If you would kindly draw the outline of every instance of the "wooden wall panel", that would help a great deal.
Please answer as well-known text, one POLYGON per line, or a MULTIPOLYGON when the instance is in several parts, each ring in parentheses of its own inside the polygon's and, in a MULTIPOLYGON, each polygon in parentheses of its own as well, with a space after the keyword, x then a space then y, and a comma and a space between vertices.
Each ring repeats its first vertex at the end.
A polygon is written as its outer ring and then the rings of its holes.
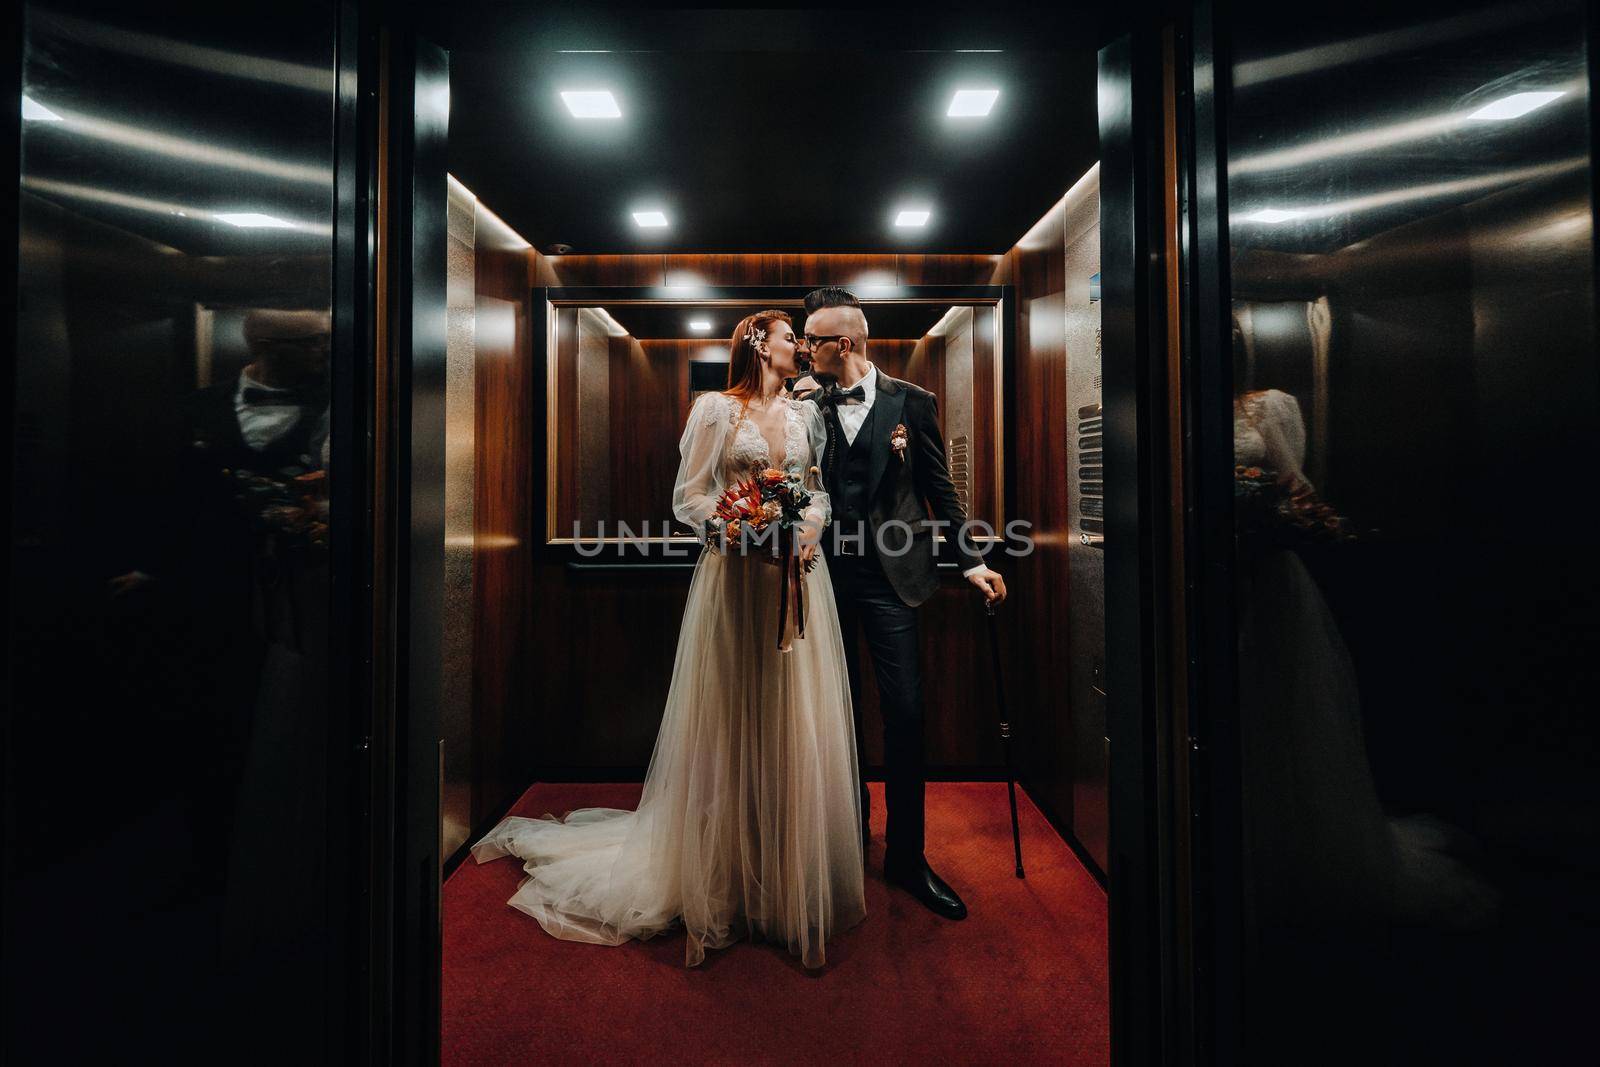
POLYGON ((548 269, 548 275, 556 279, 548 284, 568 287, 608 285, 619 286, 657 286, 665 284, 664 257, 659 255, 568 255, 541 257, 548 269))
MULTIPOLYGON (((1016 502, 1000 500, 1005 474, 1006 457, 995 455, 996 391, 996 361, 1001 357, 994 346, 996 314, 1010 314, 1010 308, 1000 312, 987 308, 976 308, 974 318, 973 343, 973 427, 972 458, 976 471, 984 473, 974 490, 972 512, 979 516, 996 515, 998 504, 1005 503, 1008 519, 1016 502), (994 471, 1000 470, 998 484, 994 471)), ((1009 419, 1015 420, 1019 410, 1013 406, 1009 419)))
POLYGON ((690 285, 731 286, 776 285, 794 286, 863 285, 999 284, 1006 269, 1005 257, 996 255, 780 254, 574 255, 547 257, 530 252, 538 261, 539 284, 566 286, 645 286, 690 285))
POLYGON ((1062 826, 1072 825, 1072 736, 1068 692, 1060 673, 1065 663, 1069 597, 1066 428, 1070 423, 1066 394, 1065 301, 1065 211, 1059 202, 1008 255, 1017 301, 1017 355, 1012 459, 1015 492, 1011 515, 1032 522, 1033 554, 1015 562, 1011 611, 1015 691, 1021 700, 1015 711, 1020 752, 1026 754, 1023 770, 1034 799, 1062 826))
POLYGON ((977 285, 1000 284, 992 280, 1004 259, 1001 255, 962 255, 902 255, 896 257, 899 284, 908 285, 977 285))
POLYGON ((725 286, 756 286, 781 284, 783 257, 775 254, 710 254, 706 255, 670 255, 663 257, 663 284, 670 286, 716 285, 725 286))
POLYGON ((877 368, 890 376, 913 382, 926 388, 933 388, 917 378, 906 377, 912 354, 916 346, 916 341, 901 339, 869 339, 868 348, 869 358, 877 368))
POLYGON ((689 411, 688 353, 705 346, 697 341, 640 342, 629 336, 610 338, 611 516, 642 532, 644 521, 656 532, 671 519, 671 494, 679 463, 676 451, 662 451, 661 442, 679 440, 689 411))
POLYGON ((536 516, 542 520, 542 502, 532 499, 530 463, 543 451, 535 437, 543 432, 544 418, 534 408, 532 342, 529 331, 529 258, 520 250, 493 246, 484 240, 475 249, 475 278, 480 310, 490 301, 509 301, 515 314, 513 331, 475 329, 475 429, 473 685, 473 783, 471 803, 473 830, 499 814, 526 786, 528 750, 534 739, 527 729, 527 695, 535 679, 529 654, 535 586, 532 555, 536 516))
MULTIPOLYGON (((578 383, 577 373, 580 337, 577 308, 561 308, 552 315, 557 382, 557 409, 554 414, 556 436, 559 441, 574 441, 578 433, 577 405, 578 383)), ((555 514, 559 519, 578 516, 578 449, 558 449, 557 458, 555 514)), ((547 412, 536 412, 546 431, 535 443, 539 463, 545 463, 548 426, 547 412)), ((542 539, 545 533, 546 501, 535 501, 541 521, 537 535, 542 539)), ((569 536, 559 523, 557 529, 561 536, 569 536)), ((535 360, 534 375, 543 373, 535 360)))
POLYGON ((890 285, 898 283, 898 269, 897 256, 882 254, 863 254, 859 255, 782 255, 782 278, 780 284, 813 286, 836 285, 847 287, 870 285, 890 285))

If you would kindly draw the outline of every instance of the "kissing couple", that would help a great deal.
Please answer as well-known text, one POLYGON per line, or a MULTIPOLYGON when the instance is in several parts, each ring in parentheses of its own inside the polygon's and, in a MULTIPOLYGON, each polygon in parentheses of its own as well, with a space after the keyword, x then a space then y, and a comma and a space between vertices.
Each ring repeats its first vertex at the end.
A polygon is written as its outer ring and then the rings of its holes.
MULTIPOLYGON (((784 944, 808 968, 824 966, 826 940, 865 918, 864 871, 870 804, 859 743, 859 633, 865 633, 883 717, 886 782, 885 879, 946 919, 964 919, 967 907, 924 857, 924 717, 917 610, 939 587, 934 519, 962 532, 967 517, 950 479, 935 395, 872 366, 867 318, 853 294, 830 286, 806 296, 804 334, 797 335, 789 313, 772 309, 745 317, 731 335, 728 387, 695 400, 682 435, 672 512, 706 541, 689 589, 664 714, 637 809, 579 808, 562 819, 507 817, 471 849, 478 863, 509 855, 522 861, 527 876, 509 902, 559 938, 611 945, 683 926, 687 966, 746 936, 784 944), (797 566, 775 573, 770 560, 714 534, 728 488, 781 478, 805 504, 790 551, 797 566), (802 601, 804 613, 773 642, 773 621, 802 601)), ((1005 599, 1005 584, 961 536, 950 536, 967 581, 992 603, 1005 599)))

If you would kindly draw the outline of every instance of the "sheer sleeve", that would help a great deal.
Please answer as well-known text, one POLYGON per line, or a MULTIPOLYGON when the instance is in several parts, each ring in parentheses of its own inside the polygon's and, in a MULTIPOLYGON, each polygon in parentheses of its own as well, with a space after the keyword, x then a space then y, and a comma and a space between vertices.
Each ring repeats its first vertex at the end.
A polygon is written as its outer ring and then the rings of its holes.
POLYGON ((697 538, 704 539, 704 521, 711 516, 724 487, 721 480, 723 454, 730 425, 728 399, 718 391, 701 396, 693 405, 680 442, 680 465, 673 490, 672 507, 675 518, 689 526, 697 538))
POLYGON ((1306 429, 1298 401, 1292 396, 1279 390, 1269 390, 1260 396, 1257 418, 1257 427, 1262 436, 1267 464, 1278 471, 1295 486, 1310 486, 1303 473, 1306 456, 1306 429))
POLYGON ((831 501, 822 480, 813 470, 820 471, 822 460, 826 453, 826 423, 819 404, 807 402, 802 405, 810 453, 803 482, 813 498, 807 512, 807 517, 819 532, 831 522, 831 501))

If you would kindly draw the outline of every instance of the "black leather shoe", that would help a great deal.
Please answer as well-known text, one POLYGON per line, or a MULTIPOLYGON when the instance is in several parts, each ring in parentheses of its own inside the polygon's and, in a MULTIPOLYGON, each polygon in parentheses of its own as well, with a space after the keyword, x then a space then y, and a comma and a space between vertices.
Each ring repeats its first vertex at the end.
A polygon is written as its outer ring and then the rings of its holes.
POLYGON ((967 915, 967 908, 959 897, 923 860, 919 859, 910 864, 886 864, 885 877, 888 882, 905 890, 930 910, 947 919, 956 920, 964 919, 967 915))

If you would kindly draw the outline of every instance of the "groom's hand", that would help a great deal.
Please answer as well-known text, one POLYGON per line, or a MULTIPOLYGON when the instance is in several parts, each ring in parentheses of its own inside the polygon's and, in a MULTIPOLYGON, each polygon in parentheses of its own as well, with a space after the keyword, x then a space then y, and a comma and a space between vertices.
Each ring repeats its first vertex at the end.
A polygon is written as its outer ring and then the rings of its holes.
POLYGON ((1004 581, 1000 573, 984 566, 981 570, 976 570, 967 576, 969 582, 983 592, 986 601, 997 605, 1003 602, 1007 595, 1004 581))
POLYGON ((820 389, 822 385, 809 375, 796 379, 790 394, 797 398, 804 398, 806 394, 813 390, 820 389))

